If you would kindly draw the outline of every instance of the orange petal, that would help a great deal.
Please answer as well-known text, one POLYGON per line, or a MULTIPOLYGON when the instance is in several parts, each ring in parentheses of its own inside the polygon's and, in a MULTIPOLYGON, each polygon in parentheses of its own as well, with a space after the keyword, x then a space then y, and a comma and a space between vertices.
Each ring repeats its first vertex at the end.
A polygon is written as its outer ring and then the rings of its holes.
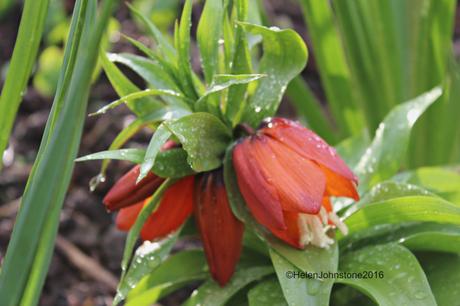
POLYGON ((229 205, 221 171, 214 171, 199 176, 195 189, 195 214, 198 227, 200 231, 206 256, 210 269, 211 274, 220 286, 224 286, 230 279, 233 274, 241 252, 244 227, 242 223, 234 216, 229 205))
POLYGON ((282 209, 286 211, 299 212, 314 214, 320 210, 321 202, 325 189, 325 177, 317 166, 309 160, 303 158, 295 152, 285 145, 269 137, 263 135, 255 138, 251 142, 253 150, 251 152, 260 167, 266 178, 276 189, 281 200, 282 209))
POLYGON ((282 210, 278 195, 276 191, 270 183, 264 177, 254 160, 250 159, 249 142, 248 138, 235 147, 233 154, 233 163, 237 177, 237 182, 241 193, 249 209, 259 223, 271 228, 285 229, 287 227, 284 223, 282 210))
POLYGON ((179 228, 190 215, 193 209, 193 193, 194 177, 190 176, 181 179, 166 190, 158 207, 149 217, 145 223, 141 231, 141 236, 143 240, 154 240, 166 236, 179 228))
POLYGON ((336 152, 334 148, 330 146, 322 139, 320 137, 310 130, 293 121, 282 118, 273 118, 266 128, 260 130, 265 134, 271 136, 279 141, 284 143, 299 154, 305 158, 313 160, 325 166, 331 170, 350 180, 357 182, 357 178, 336 152))
POLYGON ((139 175, 140 166, 136 164, 131 170, 121 177, 109 191, 103 200, 103 202, 108 210, 112 211, 135 204, 151 195, 159 186, 164 180, 164 179, 157 176, 151 172, 142 180, 136 185, 136 180, 139 175))
POLYGON ((347 197, 352 198, 357 201, 359 199, 359 195, 357 192, 354 182, 328 169, 327 167, 320 165, 321 169, 326 176, 327 185, 326 183, 326 191, 328 195, 339 197, 347 197))
POLYGON ((116 224, 117 228, 123 231, 129 231, 130 229, 134 224, 137 218, 137 217, 141 210, 146 200, 140 202, 125 208, 122 208, 118 213, 116 219, 116 224))
POLYGON ((270 229, 273 234, 277 237, 295 248, 302 249, 302 246, 300 242, 300 232, 298 224, 298 214, 292 212, 284 211, 284 219, 287 226, 287 230, 282 230, 270 229))

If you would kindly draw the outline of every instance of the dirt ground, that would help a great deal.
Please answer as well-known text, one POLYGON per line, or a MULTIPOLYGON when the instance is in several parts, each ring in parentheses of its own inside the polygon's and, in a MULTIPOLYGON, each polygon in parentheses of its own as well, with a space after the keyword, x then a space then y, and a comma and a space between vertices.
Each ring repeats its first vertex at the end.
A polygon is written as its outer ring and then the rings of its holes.
MULTIPOLYGON (((99 186, 93 193, 89 191, 88 184, 91 178, 98 174, 100 163, 96 162, 76 163, 72 180, 65 201, 60 221, 59 236, 49 272, 39 305, 110 305, 120 272, 120 261, 126 235, 116 229, 113 224, 114 215, 107 213, 101 202, 104 195, 116 179, 131 167, 126 162, 113 162, 109 168, 107 181, 99 186)), ((4 169, 0 176, 0 259, 4 256, 12 229, 20 198, 38 149, 51 104, 51 99, 39 95, 33 87, 29 86, 19 110, 12 135, 4 169)), ((125 107, 120 107, 106 116, 87 118, 80 149, 79 156, 107 149, 118 132, 134 118, 125 107)), ((11 55, 21 11, 18 5, 0 23, 0 67, 3 67, 11 55)), ((287 5, 280 5, 280 1, 267 1, 267 6, 270 16, 276 16, 276 22, 284 23, 288 20, 294 20, 293 26, 309 41, 301 19, 300 10, 293 2, 288 1, 287 5)), ((90 100, 89 111, 95 111, 101 106, 117 98, 103 73, 93 88, 90 100)), ((116 15, 121 24, 121 31, 131 36, 144 39, 130 20, 125 6, 116 15)), ((309 66, 306 76, 318 96, 322 96, 313 61, 310 56, 309 66)), ((146 146, 150 136, 150 131, 142 131, 128 143, 127 147, 146 146)), ((176 305, 186 297, 190 289, 179 292, 161 301, 161 305, 176 305)), ((130 45, 121 42, 114 45, 114 51, 135 52, 130 45)), ((456 33, 458 38, 460 21, 457 13, 456 33)), ((143 84, 135 75, 129 74, 139 85, 143 84)), ((291 113, 289 106, 285 105, 282 110, 291 113)), ((72 1, 67 1, 67 7, 72 8, 72 1)))

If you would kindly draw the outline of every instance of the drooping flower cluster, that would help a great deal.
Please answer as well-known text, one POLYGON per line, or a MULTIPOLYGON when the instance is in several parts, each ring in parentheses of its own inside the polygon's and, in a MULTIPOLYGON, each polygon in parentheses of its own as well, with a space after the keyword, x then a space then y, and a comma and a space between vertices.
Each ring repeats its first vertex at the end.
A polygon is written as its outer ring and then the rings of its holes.
MULTIPOLYGON (((359 197, 356 190, 357 179, 347 166, 331 147, 313 132, 290 120, 279 118, 267 120, 258 131, 239 140, 233 151, 233 164, 237 177, 238 187, 253 217, 274 235, 295 248, 302 248, 309 244, 326 247, 334 242, 327 232, 330 228, 336 227, 346 235, 347 228, 334 212, 329 197, 349 197, 357 200, 359 197)), ((164 237, 180 228, 190 215, 194 214, 212 276, 222 286, 226 284, 233 274, 241 252, 244 226, 232 213, 220 169, 180 179, 166 190, 157 208, 149 217, 143 226, 140 237, 145 240, 154 240, 164 237)), ((139 166, 135 166, 115 184, 104 199, 104 203, 109 210, 119 210, 116 221, 117 227, 122 230, 129 230, 134 223, 142 207, 164 180, 151 173, 136 185, 136 180, 139 174, 139 166)), ((164 149, 172 147, 170 142, 164 149)))
POLYGON ((292 121, 280 118, 275 118, 265 122, 264 126, 254 134, 242 140, 234 149, 233 157, 239 188, 250 210, 257 221, 266 227, 277 237, 297 248, 301 248, 308 244, 325 247, 334 242, 325 232, 332 226, 337 226, 344 234, 348 233, 346 227, 333 211, 330 200, 331 196, 359 199, 355 186, 357 179, 331 146, 311 131, 292 121))

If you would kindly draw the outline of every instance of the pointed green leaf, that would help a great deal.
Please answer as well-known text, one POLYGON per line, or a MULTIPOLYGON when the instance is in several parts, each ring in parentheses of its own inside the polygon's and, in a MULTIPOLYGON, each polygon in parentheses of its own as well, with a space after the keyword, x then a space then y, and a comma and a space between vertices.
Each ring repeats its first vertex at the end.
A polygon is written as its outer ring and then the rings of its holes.
POLYGON ((360 179, 359 190, 364 191, 381 181, 389 178, 395 174, 399 169, 406 155, 408 146, 411 129, 417 120, 429 106, 437 100, 442 92, 441 87, 437 87, 403 104, 397 106, 391 111, 380 125, 376 133, 372 143, 363 155, 355 169, 355 172, 360 179))
POLYGON ((284 297, 282 290, 278 281, 276 278, 271 278, 261 282, 253 288, 249 290, 248 294, 248 298, 249 306, 264 306, 268 305, 275 306, 286 306, 288 305, 284 297))
POLYGON ((207 0, 205 2, 201 17, 198 25, 197 34, 197 41, 200 51, 201 57, 201 61, 206 82, 209 84, 213 78, 218 69, 219 41, 222 35, 224 8, 223 0, 207 0))
MULTIPOLYGON (((109 60, 106 53, 101 50, 99 54, 100 61, 106 75, 114 89, 120 97, 128 95, 132 93, 140 91, 140 89, 125 76, 114 63, 109 60)), ((141 116, 154 110, 158 109, 162 107, 162 103, 158 101, 146 97, 137 103, 128 103, 128 107, 137 115, 141 116)))
POLYGON ((124 278, 120 282, 118 286, 116 295, 113 302, 115 305, 120 301, 124 300, 129 292, 136 287, 140 280, 145 276, 151 273, 162 263, 169 254, 173 246, 177 240, 178 234, 174 234, 156 242, 145 241, 136 251, 131 264, 124 278))
POLYGON ((128 293, 126 306, 148 306, 153 304, 160 298, 164 296, 178 287, 183 286, 193 281, 204 279, 209 275, 205 256, 202 250, 186 250, 173 255, 164 261, 161 265, 140 281, 136 287, 128 293))
POLYGON ((460 292, 458 289, 458 284, 460 284, 460 258, 458 254, 428 253, 427 256, 421 256, 421 264, 425 272, 432 291, 439 306, 446 306, 455 305, 460 299, 460 292))
POLYGON ((347 236, 339 242, 341 249, 349 251, 349 250, 358 249, 364 246, 379 243, 387 243, 391 242, 400 243, 411 250, 420 251, 434 251, 460 253, 460 226, 456 225, 426 222, 409 222, 411 223, 392 224, 380 225, 369 227, 362 231, 357 232, 347 236))
POLYGON ((176 32, 177 33, 175 41, 178 52, 179 57, 178 58, 179 76, 182 86, 184 92, 189 98, 193 99, 197 98, 197 94, 195 89, 192 69, 191 65, 190 52, 190 37, 192 6, 192 0, 186 0, 183 9, 181 17, 180 24, 176 32))
POLYGON ((263 45, 264 53, 260 63, 258 73, 265 74, 268 76, 261 80, 254 94, 249 101, 248 107, 242 119, 253 126, 257 126, 263 118, 273 116, 276 112, 285 90, 289 82, 302 71, 306 64, 308 55, 306 47, 301 37, 294 31, 290 29, 281 30, 277 28, 269 28, 257 25, 246 23, 239 23, 248 33, 263 36, 263 45))
POLYGON ((340 271, 346 273, 357 273, 367 271, 372 272, 372 277, 364 278, 338 278, 337 282, 343 283, 354 287, 360 290, 371 298, 380 305, 384 306, 403 305, 425 305, 435 306, 436 303, 425 275, 417 260, 413 254, 404 247, 394 244, 387 244, 368 247, 355 252, 350 253, 342 257, 340 263, 340 271))
POLYGON ((309 305, 329 305, 330 295, 334 281, 332 278, 324 279, 306 279, 292 277, 291 271, 294 272, 326 273, 330 272, 333 273, 337 272, 338 262, 338 248, 337 243, 325 249, 309 246, 304 250, 298 250, 279 242, 271 242, 272 249, 270 249, 270 255, 278 277, 279 282, 289 305, 304 305, 305 303, 309 305))
POLYGON ((189 299, 184 304, 184 306, 193 306, 197 305, 206 306, 219 306, 223 305, 235 294, 244 287, 252 282, 256 281, 273 272, 273 268, 269 266, 253 266, 243 269, 238 269, 234 274, 230 281, 226 285, 225 287, 221 287, 215 282, 211 280, 206 282, 193 292, 189 299))
POLYGON ((460 207, 454 205, 440 198, 427 196, 406 196, 408 197, 396 198, 387 200, 367 205, 350 216, 345 222, 348 227, 350 234, 373 226, 383 224, 396 224, 402 222, 438 222, 442 223, 460 225, 460 207))
POLYGON ((151 139, 147 148, 145 156, 140 168, 140 172, 139 176, 137 180, 138 181, 142 180, 151 170, 154 166, 155 160, 163 145, 170 137, 171 133, 166 126, 164 121, 158 128, 153 135, 151 139))
POLYGON ((418 169, 401 173, 395 176, 392 180, 421 186, 434 193, 453 203, 460 205, 460 174, 451 170, 439 167, 424 167, 418 169))
POLYGON ((218 167, 222 164, 222 159, 226 149, 231 139, 231 133, 227 127, 216 117, 208 113, 194 113, 174 121, 168 121, 164 123, 168 130, 178 138, 184 149, 188 154, 188 160, 190 165, 195 171, 199 172, 212 170, 218 167))

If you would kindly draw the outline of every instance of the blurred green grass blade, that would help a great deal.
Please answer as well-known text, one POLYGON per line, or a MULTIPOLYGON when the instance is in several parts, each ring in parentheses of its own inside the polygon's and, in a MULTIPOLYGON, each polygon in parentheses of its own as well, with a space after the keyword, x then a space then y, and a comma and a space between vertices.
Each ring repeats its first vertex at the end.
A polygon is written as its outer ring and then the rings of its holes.
POLYGON ((317 133, 329 143, 335 143, 337 140, 337 136, 320 103, 301 76, 296 76, 289 84, 286 91, 286 94, 290 101, 296 109, 299 117, 313 130, 317 133))
POLYGON ((219 40, 221 38, 222 34, 224 10, 224 5, 223 0, 207 0, 205 2, 201 17, 198 25, 197 34, 197 42, 200 50, 202 67, 206 83, 210 84, 214 75, 218 70, 219 40))
POLYGON ((358 289, 373 299, 379 305, 383 306, 406 305, 434 306, 437 305, 425 275, 416 258, 410 251, 403 247, 396 244, 387 244, 383 245, 371 246, 348 254, 342 257, 340 263, 340 272, 353 273, 365 271, 371 272, 383 272, 383 277, 376 276, 365 278, 338 278, 337 282, 352 286, 358 289))
POLYGON ((62 109, 53 109, 58 113, 54 129, 48 129, 49 137, 43 139, 42 148, 33 169, 23 196, 20 210, 18 214, 0 276, 0 305, 19 305, 25 290, 27 294, 25 299, 33 303, 38 297, 37 290, 41 290, 50 259, 53 240, 56 234, 59 212, 72 174, 73 164, 78 148, 83 125, 92 72, 96 63, 98 50, 93 46, 98 46, 114 6, 115 1, 104 1, 97 24, 93 31, 87 31, 89 37, 85 37, 79 50, 74 71, 62 104, 62 109), (40 239, 47 237, 45 241, 40 239))
POLYGON ((0 97, 0 171, 3 163, 2 160, 3 153, 7 146, 10 135, 16 115, 18 109, 31 72, 36 58, 46 18, 49 0, 26 0, 24 5, 17 37, 13 53, 8 70, 8 72, 0 97))
POLYGON ((128 6, 135 16, 139 18, 143 22, 147 29, 153 37, 158 46, 159 49, 165 58, 167 58, 167 61, 171 63, 175 63, 178 55, 176 50, 168 40, 162 33, 149 18, 146 17, 139 11, 133 6, 131 4, 127 3, 128 6))
MULTIPOLYGON (((333 11, 331 5, 328 1, 304 0, 300 0, 312 43, 312 47, 319 70, 321 79, 330 108, 333 114, 338 128, 338 132, 340 136, 358 134, 365 126, 364 118, 358 102, 359 98, 353 90, 352 81, 344 50, 337 30, 335 25, 333 11)), ((307 118, 313 117, 313 114, 307 118)))

